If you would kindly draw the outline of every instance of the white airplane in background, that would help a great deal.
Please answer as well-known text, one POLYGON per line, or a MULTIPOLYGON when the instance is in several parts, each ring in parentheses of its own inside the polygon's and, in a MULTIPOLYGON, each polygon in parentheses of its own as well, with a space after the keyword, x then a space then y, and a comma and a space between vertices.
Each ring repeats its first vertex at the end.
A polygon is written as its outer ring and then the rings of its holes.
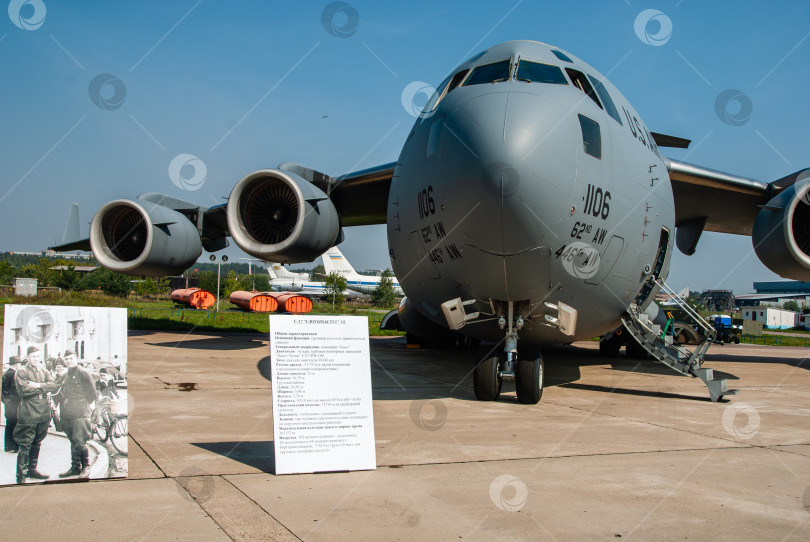
MULTIPOLYGON (((309 297, 322 297, 327 295, 325 283, 321 281, 308 281, 309 274, 305 273, 292 273, 280 264, 274 263, 270 263, 267 269, 270 277, 270 282, 271 289, 278 291, 298 292, 309 297)), ((347 289, 343 291, 343 295, 347 297, 358 297, 356 292, 347 289)))
POLYGON ((277 263, 271 263, 270 265, 279 279, 286 279, 293 280, 301 282, 305 282, 310 280, 310 273, 303 272, 301 273, 294 273, 290 271, 285 267, 281 264, 277 263))
POLYGON ((289 271, 281 265, 276 263, 270 263, 267 268, 268 273, 270 278, 269 283, 272 289, 278 291, 283 291, 298 292, 303 290, 305 285, 309 286, 308 291, 314 291, 325 292, 323 282, 315 282, 309 281, 309 275, 305 273, 293 273, 289 271))
MULTIPOLYGON (((375 276, 359 275, 337 247, 332 247, 322 255, 323 264, 326 274, 337 273, 343 275, 347 280, 347 288, 356 292, 367 294, 372 294, 377 288, 381 281, 381 276, 375 276)), ((395 293, 399 296, 403 296, 404 294, 396 277, 391 276, 395 293)))

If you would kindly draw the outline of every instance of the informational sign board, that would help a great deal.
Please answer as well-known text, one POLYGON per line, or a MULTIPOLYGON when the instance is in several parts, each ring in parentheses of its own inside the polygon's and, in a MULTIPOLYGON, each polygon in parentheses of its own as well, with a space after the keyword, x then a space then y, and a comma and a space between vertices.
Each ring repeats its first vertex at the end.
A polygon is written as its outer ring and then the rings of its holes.
POLYGON ((376 460, 371 385, 368 322, 366 317, 351 316, 270 315, 270 337, 276 474, 376 469, 376 460))

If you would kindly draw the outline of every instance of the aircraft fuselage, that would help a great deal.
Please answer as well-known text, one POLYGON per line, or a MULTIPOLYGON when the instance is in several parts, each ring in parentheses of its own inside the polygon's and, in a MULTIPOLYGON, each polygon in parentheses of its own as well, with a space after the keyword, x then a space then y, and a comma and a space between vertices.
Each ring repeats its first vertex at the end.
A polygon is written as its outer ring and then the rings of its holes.
MULTIPOLYGON (((658 148, 637 112, 609 81, 590 66, 564 51, 538 42, 516 41, 495 46, 457 68, 445 81, 414 126, 399 157, 389 193, 387 229, 392 268, 412 306, 435 324, 447 326, 440 304, 451 299, 477 300, 472 309, 497 317, 511 300, 527 323, 520 333, 521 340, 537 344, 558 343, 593 337, 616 328, 627 305, 635 301, 643 305, 652 300, 648 277, 666 278, 674 235, 674 203, 666 167, 658 148), (543 323, 544 302, 564 303, 578 310, 578 323, 573 337, 543 323)), ((495 318, 481 318, 464 326, 463 334, 497 341, 504 335, 495 318)))

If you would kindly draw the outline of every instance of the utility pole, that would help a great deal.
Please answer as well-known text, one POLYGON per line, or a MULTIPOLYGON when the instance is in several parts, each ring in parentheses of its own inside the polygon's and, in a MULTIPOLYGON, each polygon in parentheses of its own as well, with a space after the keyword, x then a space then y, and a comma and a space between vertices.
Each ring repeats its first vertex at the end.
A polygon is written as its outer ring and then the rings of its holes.
POLYGON ((252 291, 255 291, 255 275, 252 274, 252 263, 253 261, 260 262, 264 260, 253 258, 240 258, 240 260, 245 260, 248 262, 249 270, 249 275, 251 276, 252 280, 252 291))
MULTIPOLYGON (((216 304, 216 312, 220 311, 219 310, 220 286, 221 263, 229 261, 227 255, 222 255, 221 259, 218 263, 217 281, 216 304)), ((213 262, 217 260, 216 256, 212 254, 209 259, 213 262)))

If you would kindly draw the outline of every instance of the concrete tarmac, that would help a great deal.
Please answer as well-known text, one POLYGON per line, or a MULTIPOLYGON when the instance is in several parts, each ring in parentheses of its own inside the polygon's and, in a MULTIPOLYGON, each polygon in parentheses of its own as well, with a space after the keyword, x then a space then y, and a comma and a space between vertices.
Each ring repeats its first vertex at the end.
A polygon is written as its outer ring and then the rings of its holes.
POLYGON ((740 345, 712 346, 705 365, 729 376, 742 393, 726 402, 712 403, 702 382, 678 375, 651 361, 600 358, 594 341, 546 350, 546 387, 540 405, 519 405, 508 382, 499 402, 475 401, 470 373, 475 352, 406 349, 402 338, 371 339, 377 470, 362 472, 274 476, 269 347, 265 336, 132 332, 129 341, 129 479, 0 488, 0 506, 4 538, 86 539, 107 536, 146 540, 489 540, 810 540, 810 349, 740 345))

